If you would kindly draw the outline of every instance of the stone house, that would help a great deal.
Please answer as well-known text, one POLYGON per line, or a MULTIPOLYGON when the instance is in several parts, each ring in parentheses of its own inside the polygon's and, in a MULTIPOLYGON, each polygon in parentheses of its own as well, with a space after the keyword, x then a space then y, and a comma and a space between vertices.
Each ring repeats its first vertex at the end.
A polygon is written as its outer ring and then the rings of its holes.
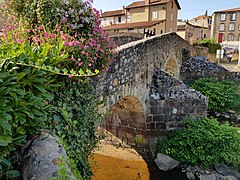
POLYGON ((177 34, 181 37, 186 40, 191 44, 193 44, 194 41, 199 40, 210 38, 210 31, 208 27, 200 26, 195 24, 195 25, 188 22, 178 22, 177 29, 177 34))
POLYGON ((125 5, 122 10, 111 11, 107 11, 101 14, 102 25, 104 30, 111 32, 130 32, 143 33, 145 29, 151 31, 156 33, 154 34, 162 34, 168 32, 177 32, 177 20, 178 12, 181 8, 177 0, 146 0, 142 1, 136 1, 125 7, 125 5))
POLYGON ((219 43, 221 43, 225 46, 231 47, 232 48, 237 49, 239 45, 240 35, 240 8, 233 8, 235 9, 230 9, 219 11, 214 12, 212 18, 212 24, 211 33, 211 37, 217 39, 219 43))

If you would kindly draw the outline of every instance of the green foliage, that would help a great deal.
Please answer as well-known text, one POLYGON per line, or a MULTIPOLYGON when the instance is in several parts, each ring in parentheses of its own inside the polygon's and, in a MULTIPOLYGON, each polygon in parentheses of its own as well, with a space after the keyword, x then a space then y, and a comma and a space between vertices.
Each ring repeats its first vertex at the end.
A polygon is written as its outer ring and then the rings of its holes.
POLYGON ((195 45, 206 47, 208 48, 209 53, 211 53, 215 54, 218 49, 221 49, 221 45, 218 43, 217 42, 215 39, 205 39, 201 40, 194 42, 194 46, 195 45))
POLYGON ((62 140, 65 148, 69 157, 76 166, 81 173, 84 178, 88 178, 92 175, 90 167, 88 161, 88 157, 95 146, 97 142, 95 124, 100 121, 100 117, 96 109, 97 103, 93 94, 93 88, 87 79, 78 80, 74 78, 70 80, 65 78, 63 86, 55 91, 55 98, 52 104, 56 107, 51 111, 52 116, 52 120, 50 124, 50 129, 58 135, 62 140))
POLYGON ((239 128, 232 127, 227 123, 220 125, 216 119, 203 118, 198 120, 194 120, 190 118, 185 121, 185 128, 182 130, 178 130, 171 132, 167 138, 163 140, 159 140, 157 146, 157 152, 161 152, 169 155, 175 158, 184 163, 195 165, 199 165, 204 168, 208 168, 217 163, 225 163, 238 169, 240 169, 240 132, 239 128))
POLYGON ((195 89, 200 92, 204 95, 208 97, 209 102, 208 106, 209 110, 215 111, 219 111, 219 112, 228 110, 229 109, 239 111, 240 105, 240 93, 238 89, 239 82, 235 81, 234 82, 226 80, 218 80, 210 78, 200 78, 202 79, 198 79, 189 85, 194 89, 195 89))
MULTIPOLYGON (((26 136, 37 132, 47 119, 47 112, 50 106, 46 102, 53 99, 53 97, 49 91, 50 90, 45 88, 45 84, 47 84, 47 79, 42 78, 46 72, 37 71, 31 68, 27 68, 19 72, 11 73, 13 74, 8 73, 0 72, 0 153, 0 161, 4 160, 4 158, 10 158, 10 161, 14 160, 13 151, 17 150, 26 143, 26 136)), ((0 169, 0 175, 9 168, 4 168, 0 169)), ((5 175, 9 175, 9 173, 15 171, 5 172, 5 175)), ((10 175, 14 176, 13 174, 10 175)))

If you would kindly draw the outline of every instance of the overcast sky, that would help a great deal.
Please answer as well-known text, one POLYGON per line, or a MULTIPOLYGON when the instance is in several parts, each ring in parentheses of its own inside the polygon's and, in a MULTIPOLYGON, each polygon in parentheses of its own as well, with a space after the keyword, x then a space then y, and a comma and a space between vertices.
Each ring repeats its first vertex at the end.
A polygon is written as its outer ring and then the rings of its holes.
MULTIPOLYGON (((205 11, 208 10, 208 14, 210 15, 215 11, 233 8, 240 7, 240 0, 180 0, 178 1, 181 7, 178 18, 181 19, 191 19, 196 16, 205 14, 205 11)), ((104 11, 120 9, 125 5, 126 6, 133 2, 138 0, 94 0, 93 7, 94 7, 99 10, 101 9, 104 11)))

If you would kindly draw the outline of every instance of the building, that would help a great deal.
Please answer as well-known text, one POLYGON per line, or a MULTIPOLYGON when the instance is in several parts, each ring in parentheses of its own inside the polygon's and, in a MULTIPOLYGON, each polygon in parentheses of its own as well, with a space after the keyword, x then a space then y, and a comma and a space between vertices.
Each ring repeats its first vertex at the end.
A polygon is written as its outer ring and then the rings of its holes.
MULTIPOLYGON (((201 15, 199 16, 198 16, 188 21, 190 24, 204 27, 209 28, 207 29, 211 30, 212 17, 210 16, 205 15, 201 15)), ((210 31, 208 32, 210 33, 210 31)), ((210 36, 210 34, 208 35, 210 36)))
POLYGON ((101 14, 102 25, 104 30, 108 31, 119 32, 134 32, 143 33, 144 29, 157 33, 155 34, 160 34, 168 32, 177 32, 177 18, 178 12, 181 8, 177 0, 145 0, 143 1, 138 1, 134 2, 120 10, 111 11, 107 11, 101 14))
POLYGON ((217 39, 219 43, 222 43, 225 47, 225 45, 229 47, 237 49, 239 45, 240 35, 240 8, 233 8, 235 9, 230 9, 219 11, 213 13, 212 20, 211 37, 217 39))
POLYGON ((193 44, 193 42, 199 40, 206 39, 210 38, 210 31, 208 27, 200 26, 195 24, 195 25, 188 22, 184 22, 180 21, 182 22, 178 22, 177 29, 177 34, 181 37, 186 40, 190 43, 193 44))

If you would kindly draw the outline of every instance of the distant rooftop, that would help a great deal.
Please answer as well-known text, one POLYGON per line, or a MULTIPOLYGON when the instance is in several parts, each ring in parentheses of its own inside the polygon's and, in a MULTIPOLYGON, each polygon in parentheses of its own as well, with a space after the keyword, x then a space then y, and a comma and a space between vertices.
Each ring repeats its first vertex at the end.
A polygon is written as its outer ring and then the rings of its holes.
MULTIPOLYGON (((134 8, 146 6, 145 1, 137 1, 132 3, 126 7, 127 9, 132 8, 134 8)), ((164 4, 169 2, 172 0, 150 0, 149 4, 152 5, 164 4)), ((177 5, 178 9, 181 9, 180 5, 177 0, 175 0, 175 2, 177 5)))
POLYGON ((107 26, 103 27, 103 30, 121 29, 135 28, 150 27, 154 25, 158 24, 164 21, 165 20, 158 20, 154 21, 144 21, 140 22, 128 23, 114 24, 110 26, 107 26))
POLYGON ((113 11, 106 11, 100 16, 103 17, 110 17, 114 16, 125 15, 125 14, 124 10, 115 10, 113 11))
POLYGON ((239 7, 237 8, 236 8, 224 10, 213 12, 216 13, 227 12, 231 12, 240 11, 240 7, 239 7))

